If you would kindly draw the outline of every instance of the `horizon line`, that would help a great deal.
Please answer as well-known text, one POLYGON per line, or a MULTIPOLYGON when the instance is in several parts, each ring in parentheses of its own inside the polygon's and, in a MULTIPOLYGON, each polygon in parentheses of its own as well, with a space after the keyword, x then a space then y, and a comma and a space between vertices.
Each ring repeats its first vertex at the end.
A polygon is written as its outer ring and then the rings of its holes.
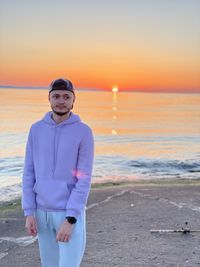
MULTIPOLYGON (((191 89, 185 89, 179 90, 181 89, 176 89, 173 91, 172 91, 169 89, 162 89, 158 88, 152 89, 140 89, 134 88, 136 89, 119 89, 118 93, 119 92, 134 92, 153 93, 183 93, 187 94, 190 93, 194 94, 198 94, 200 93, 200 89, 189 91, 191 89)), ((6 88, 11 89, 28 89, 43 90, 48 89, 48 86, 25 86, 7 85, 0 85, 0 89, 6 88)), ((92 87, 84 88, 81 87, 77 88, 76 86, 76 90, 79 91, 101 91, 112 92, 112 89, 98 88, 90 88, 92 87)))

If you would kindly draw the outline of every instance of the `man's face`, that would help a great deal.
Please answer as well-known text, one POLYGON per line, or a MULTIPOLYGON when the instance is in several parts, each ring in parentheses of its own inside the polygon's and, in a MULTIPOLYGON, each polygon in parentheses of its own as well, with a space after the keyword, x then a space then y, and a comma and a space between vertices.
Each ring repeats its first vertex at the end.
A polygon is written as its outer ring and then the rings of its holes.
POLYGON ((51 105, 52 110, 58 115, 64 115, 68 113, 73 107, 73 104, 75 100, 75 97, 73 93, 69 91, 59 90, 54 90, 56 91, 53 91, 49 94, 48 98, 51 105))

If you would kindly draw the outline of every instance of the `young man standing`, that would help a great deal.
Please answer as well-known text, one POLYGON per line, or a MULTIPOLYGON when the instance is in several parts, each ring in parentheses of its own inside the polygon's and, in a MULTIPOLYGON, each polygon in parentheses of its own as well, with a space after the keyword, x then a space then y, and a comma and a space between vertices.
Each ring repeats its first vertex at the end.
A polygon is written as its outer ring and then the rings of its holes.
POLYGON ((22 206, 26 220, 25 227, 28 233, 33 236, 38 235, 38 238, 42 267, 79 267, 84 253, 86 241, 85 216, 85 208, 90 188, 94 154, 94 140, 91 128, 80 120, 80 117, 72 112, 73 104, 75 100, 75 93, 72 83, 68 80, 60 78, 51 83, 48 97, 52 111, 46 113, 43 118, 32 125, 30 129, 26 146, 26 152, 22 185, 22 206))

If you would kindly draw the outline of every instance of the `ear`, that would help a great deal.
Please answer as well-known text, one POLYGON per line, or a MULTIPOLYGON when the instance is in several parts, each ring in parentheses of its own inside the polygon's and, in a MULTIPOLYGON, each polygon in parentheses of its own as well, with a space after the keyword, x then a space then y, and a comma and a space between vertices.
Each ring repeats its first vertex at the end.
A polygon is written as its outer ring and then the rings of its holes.
POLYGON ((76 95, 74 93, 73 102, 74 103, 76 99, 76 95))
POLYGON ((50 103, 50 94, 48 94, 48 100, 50 103))

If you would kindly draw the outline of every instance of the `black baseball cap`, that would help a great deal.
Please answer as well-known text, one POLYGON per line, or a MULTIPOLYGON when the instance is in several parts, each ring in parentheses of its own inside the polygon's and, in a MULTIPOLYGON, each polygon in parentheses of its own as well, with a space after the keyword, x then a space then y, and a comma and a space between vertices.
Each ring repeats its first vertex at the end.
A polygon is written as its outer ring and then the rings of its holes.
POLYGON ((74 88, 72 82, 70 80, 62 78, 58 78, 58 79, 52 81, 49 88, 49 93, 55 90, 64 90, 71 91, 74 95, 74 88))

